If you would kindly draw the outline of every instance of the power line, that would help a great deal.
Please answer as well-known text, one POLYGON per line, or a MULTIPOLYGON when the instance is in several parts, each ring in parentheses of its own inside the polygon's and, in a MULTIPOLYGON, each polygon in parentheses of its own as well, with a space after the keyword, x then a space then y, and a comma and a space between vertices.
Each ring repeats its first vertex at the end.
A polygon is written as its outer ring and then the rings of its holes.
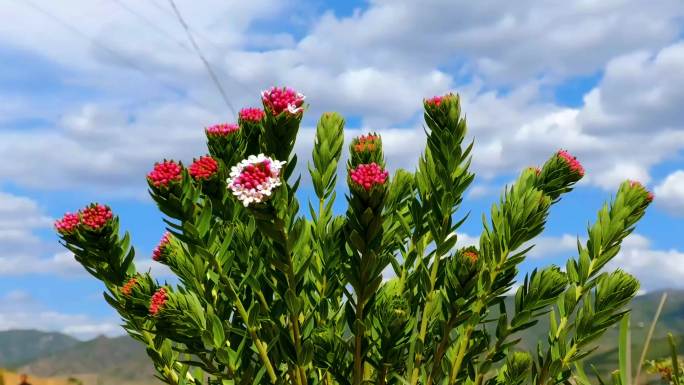
POLYGON ((144 15, 128 6, 123 1, 119 0, 111 0, 129 13, 141 20, 141 21, 164 37, 166 37, 182 48, 191 52, 191 48, 181 41, 176 38, 172 34, 160 27, 151 20, 144 15))
POLYGON ((102 43, 89 36, 85 33, 64 20, 36 4, 31 0, 15 0, 15 2, 26 5, 47 17, 71 32, 87 40, 96 47, 106 52, 112 56, 117 58, 121 63, 141 73, 145 76, 156 82, 162 86, 178 94, 183 94, 189 100, 201 108, 206 108, 202 103, 186 94, 183 90, 161 79, 129 59, 102 43))
POLYGON ((208 72, 210 77, 216 86, 218 90, 222 97, 234 116, 237 116, 236 111, 225 92, 211 66, 203 54, 196 42, 189 28, 173 0, 169 0, 169 3, 173 9, 175 13, 178 20, 183 27, 186 33, 188 38, 192 45, 195 51, 204 64, 208 72))

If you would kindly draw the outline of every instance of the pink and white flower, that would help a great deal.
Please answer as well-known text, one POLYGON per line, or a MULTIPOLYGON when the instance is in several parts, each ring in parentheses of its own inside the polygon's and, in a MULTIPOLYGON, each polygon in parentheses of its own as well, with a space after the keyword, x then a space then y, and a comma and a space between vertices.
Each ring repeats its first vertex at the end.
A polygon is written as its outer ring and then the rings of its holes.
POLYGON ((280 175, 282 167, 286 162, 272 159, 262 154, 256 155, 251 155, 246 159, 231 168, 230 177, 227 181, 228 187, 232 192, 243 204, 246 207, 253 203, 259 203, 268 199, 271 195, 274 189, 282 184, 280 175))
POLYGON ((304 94, 299 93, 292 89, 287 87, 279 88, 275 86, 270 89, 262 91, 261 95, 263 104, 275 115, 279 115, 281 112, 286 111, 293 115, 303 111, 304 107, 303 105, 305 98, 304 94))

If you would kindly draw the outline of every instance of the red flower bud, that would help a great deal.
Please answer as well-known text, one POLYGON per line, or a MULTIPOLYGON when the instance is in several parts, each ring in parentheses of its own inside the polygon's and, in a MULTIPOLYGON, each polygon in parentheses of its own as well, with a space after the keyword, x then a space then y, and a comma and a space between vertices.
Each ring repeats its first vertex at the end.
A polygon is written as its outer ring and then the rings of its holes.
POLYGON ((83 209, 80 213, 81 223, 91 229, 96 230, 103 228, 106 224, 110 222, 113 217, 113 214, 110 208, 106 206, 98 204, 93 204, 83 209))
POLYGON ((137 283, 137 279, 135 278, 136 277, 132 278, 123 285, 120 291, 123 295, 128 296, 130 295, 134 287, 137 283))
POLYGON ((73 232, 80 223, 80 217, 78 214, 70 213, 65 213, 63 217, 55 222, 54 225, 57 232, 64 235, 73 233, 73 232))
POLYGON ((580 177, 584 176, 584 169, 581 164, 576 157, 572 156, 570 153, 565 150, 558 150, 557 156, 564 160, 567 164, 571 171, 577 173, 580 177))
POLYGON ((259 108, 245 108, 239 111, 239 122, 247 122, 258 123, 264 118, 265 114, 263 110, 259 108))
POLYGON ((221 124, 217 124, 206 128, 205 131, 207 136, 212 137, 225 137, 233 134, 239 130, 239 125, 232 123, 223 123, 221 124))
POLYGON ((165 160, 162 162, 155 163, 153 170, 147 175, 148 181, 156 187, 168 187, 171 183, 178 182, 182 179, 181 173, 182 171, 182 166, 174 161, 170 160, 165 160))
POLYGON ((265 107, 266 107, 271 111, 273 115, 278 115, 283 112, 286 111, 291 114, 295 114, 303 111, 303 105, 305 97, 304 95, 290 88, 285 87, 281 88, 273 87, 272 88, 264 91, 262 91, 262 101, 265 107))
POLYGON ((167 246, 169 245, 170 241, 171 234, 169 232, 165 232, 160 241, 153 251, 153 255, 152 256, 153 260, 158 261, 159 261, 163 260, 164 254, 165 256, 167 246))
POLYGON ((372 163, 370 164, 361 164, 356 168, 351 170, 349 174, 350 178, 354 184, 363 188, 367 191, 371 190, 375 185, 383 185, 386 183, 388 176, 388 172, 384 170, 376 163, 372 163))
POLYGON ((166 294, 166 289, 162 287, 157 290, 153 295, 150 302, 149 313, 153 316, 157 315, 163 308, 168 299, 167 292, 166 294))
POLYGON ((218 164, 215 159, 210 156, 203 156, 193 162, 188 169, 191 176, 196 180, 206 180, 210 179, 217 174, 218 170, 218 164))

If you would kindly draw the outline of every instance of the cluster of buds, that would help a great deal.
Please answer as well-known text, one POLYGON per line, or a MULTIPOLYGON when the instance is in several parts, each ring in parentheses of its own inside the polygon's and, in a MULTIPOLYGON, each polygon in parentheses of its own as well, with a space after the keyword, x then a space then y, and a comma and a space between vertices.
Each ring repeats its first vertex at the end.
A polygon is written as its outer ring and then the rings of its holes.
POLYGON ((227 137, 232 135, 239 131, 239 125, 232 123, 223 123, 219 124, 215 124, 204 129, 207 137, 211 138, 222 137, 227 137))
POLYGON ((203 181, 211 179, 217 175, 219 167, 217 161, 213 157, 209 156, 202 156, 191 164, 188 169, 189 173, 195 180, 199 181, 203 181))
POLYGON ((274 115, 279 115, 284 112, 294 115, 303 112, 305 96, 288 87, 279 88, 277 87, 273 87, 270 89, 262 91, 261 95, 264 107, 274 115))
POLYGON ((556 155, 561 159, 565 161, 570 171, 578 175, 580 178, 584 176, 584 169, 580 162, 577 159, 577 158, 565 150, 559 150, 556 155))
POLYGON ((126 296, 130 296, 134 287, 137 285, 137 278, 133 277, 128 280, 121 288, 121 293, 126 296))
POLYGON ((640 192, 644 195, 645 199, 648 203, 650 203, 654 200, 655 196, 652 192, 647 190, 641 183, 637 181, 629 180, 628 182, 630 187, 640 192))
POLYGON ((170 243, 171 234, 169 232, 165 232, 158 244, 153 251, 152 255, 152 259, 159 262, 165 260, 168 253, 168 247, 170 243))
POLYGON ((164 161, 155 163, 153 170, 148 173, 147 178, 149 184, 157 188, 166 188, 182 180, 182 165, 172 160, 164 160, 164 161))
POLYGON ((150 315, 155 316, 163 309, 165 305, 168 300, 168 295, 165 288, 161 287, 152 296, 150 300, 149 313, 150 315))
POLYGON ((247 123, 260 123, 263 119, 265 115, 264 111, 259 108, 249 107, 251 108, 245 108, 239 111, 239 120, 240 124, 247 123))
POLYGON ((246 207, 253 203, 260 203, 266 200, 271 196, 274 189, 281 185, 281 170, 285 162, 272 159, 262 154, 256 156, 250 155, 247 159, 243 160, 231 169, 230 176, 227 181, 228 187, 237 198, 246 207))
POLYGON ((376 163, 380 165, 384 164, 383 158, 382 143, 381 136, 373 132, 368 134, 353 138, 349 147, 350 151, 350 165, 354 167, 361 164, 365 164, 376 163))
POLYGON ((113 213, 109 207, 101 204, 94 203, 87 206, 75 214, 73 213, 66 213, 62 218, 57 220, 54 225, 57 232, 63 235, 69 235, 74 233, 81 226, 86 229, 94 231, 99 231, 112 221, 113 217, 113 213))
POLYGON ((349 178, 354 186, 362 188, 366 191, 370 191, 374 186, 383 186, 386 184, 388 177, 388 172, 376 163, 372 163, 368 164, 362 164, 357 166, 356 168, 349 171, 349 178))

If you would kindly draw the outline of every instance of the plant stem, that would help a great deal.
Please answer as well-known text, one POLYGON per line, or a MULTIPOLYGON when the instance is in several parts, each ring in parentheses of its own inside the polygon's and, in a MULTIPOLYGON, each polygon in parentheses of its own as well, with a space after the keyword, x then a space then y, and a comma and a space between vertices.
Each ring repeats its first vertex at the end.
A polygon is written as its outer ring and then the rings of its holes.
POLYGON ((449 337, 450 331, 456 319, 455 315, 452 314, 447 322, 445 326, 443 335, 441 340, 435 352, 433 363, 433 367, 428 376, 426 383, 426 385, 432 385, 436 374, 440 367, 441 361, 446 351, 447 346, 449 342, 449 337))
POLYGON ((235 303, 237 308, 240 315, 243 319, 245 323, 249 333, 259 354, 260 358, 265 366, 270 379, 273 384, 277 383, 277 378, 272 365, 268 356, 266 346, 260 339, 257 335, 256 332, 249 324, 248 314, 239 298, 235 294, 235 303))
POLYGON ((364 299, 362 294, 358 296, 356 304, 356 319, 355 345, 354 362, 354 385, 360 385, 362 381, 364 373, 364 358, 362 354, 362 349, 364 329, 362 325, 363 319, 363 303, 364 299))
POLYGON ((469 343, 471 334, 473 330, 472 326, 468 325, 464 334, 464 338, 460 339, 460 344, 459 349, 455 358, 452 364, 449 380, 449 385, 455 384, 457 376, 460 371, 469 343))
MULTIPOLYGON (((434 288, 437 276, 440 257, 435 251, 433 264, 431 269, 430 282, 430 290, 427 295, 425 305, 421 314, 421 324, 418 339, 420 342, 420 350, 415 353, 415 362, 411 379, 411 385, 416 385, 418 380, 420 370, 420 366, 422 362, 423 354, 422 350, 427 332, 427 328, 429 319, 428 314, 432 307, 432 303, 434 296, 434 288)), ((421 252, 418 257, 422 257, 422 246, 417 249, 421 252)))

